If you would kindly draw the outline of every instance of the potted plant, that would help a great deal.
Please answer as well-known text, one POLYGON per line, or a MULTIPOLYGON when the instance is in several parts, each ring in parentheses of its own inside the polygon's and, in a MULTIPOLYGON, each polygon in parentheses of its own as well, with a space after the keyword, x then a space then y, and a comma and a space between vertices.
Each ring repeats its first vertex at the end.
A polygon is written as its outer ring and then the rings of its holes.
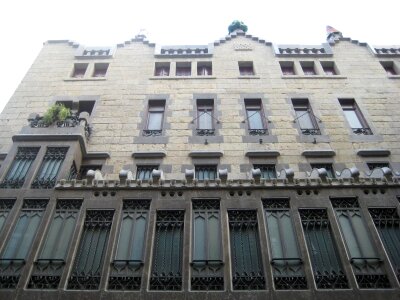
POLYGON ((234 20, 229 26, 228 28, 229 34, 237 30, 242 30, 243 32, 247 32, 248 28, 243 22, 238 20, 234 20))
POLYGON ((50 125, 58 121, 64 122, 67 118, 71 116, 71 112, 70 109, 61 104, 56 103, 56 104, 51 105, 46 112, 43 117, 43 120, 45 124, 50 125))

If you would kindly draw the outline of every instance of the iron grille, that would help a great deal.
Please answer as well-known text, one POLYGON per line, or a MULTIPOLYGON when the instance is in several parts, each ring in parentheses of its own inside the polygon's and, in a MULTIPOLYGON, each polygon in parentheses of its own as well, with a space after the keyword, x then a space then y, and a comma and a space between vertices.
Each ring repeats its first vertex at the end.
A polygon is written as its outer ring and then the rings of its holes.
POLYGON ((0 199, 0 233, 2 229, 13 206, 14 206, 15 200, 16 199, 0 199))

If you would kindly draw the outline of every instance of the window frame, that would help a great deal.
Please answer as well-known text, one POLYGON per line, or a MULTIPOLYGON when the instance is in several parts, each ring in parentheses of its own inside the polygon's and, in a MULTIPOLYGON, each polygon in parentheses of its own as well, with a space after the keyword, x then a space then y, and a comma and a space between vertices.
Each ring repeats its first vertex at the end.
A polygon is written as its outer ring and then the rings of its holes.
POLYGON ((218 179, 218 165, 212 164, 196 164, 195 167, 195 179, 199 181, 211 180, 215 180, 218 179), (199 168, 208 169, 207 172, 208 175, 207 178, 204 178, 204 174, 205 170, 201 171, 203 172, 203 177, 201 180, 199 177, 199 173, 200 171, 198 170, 199 168), (212 179, 208 178, 211 177, 209 176, 210 172, 211 169, 215 169, 212 171, 215 171, 214 178, 212 179))
POLYGON ((73 69, 70 77, 73 78, 80 79, 84 78, 86 74, 88 69, 89 63, 74 63, 73 69))
POLYGON ((165 108, 166 100, 160 100, 156 99, 158 100, 149 100, 148 103, 146 117, 145 127, 143 130, 143 135, 146 136, 157 136, 162 135, 164 126, 165 112, 165 108), (159 113, 161 113, 160 128, 158 129, 149 129, 149 125, 152 117, 151 117, 154 112, 154 114, 159 113))
POLYGON ((314 61, 300 61, 300 65, 303 72, 304 76, 314 76, 318 75, 316 68, 316 65, 314 61))
POLYGON ((353 134, 355 134, 360 135, 358 134, 367 135, 373 135, 373 133, 358 105, 354 99, 342 98, 338 99, 338 100, 344 115, 344 117, 353 134), (347 114, 345 112, 347 111, 352 111, 360 124, 363 127, 355 127, 353 128, 347 114))
POLYGON ((255 76, 256 74, 253 61, 240 61, 238 62, 239 74, 241 76, 255 76))
POLYGON ((268 128, 267 124, 264 110, 262 100, 260 99, 245 98, 244 101, 244 107, 246 115, 246 117, 248 132, 251 135, 267 135, 268 133, 268 128), (262 128, 252 128, 251 124, 250 119, 255 113, 251 115, 249 115, 249 110, 256 110, 258 109, 260 117, 261 125, 262 128))
POLYGON ((291 100, 293 108, 295 115, 295 121, 298 125, 299 128, 302 135, 321 135, 321 131, 319 127, 317 119, 312 109, 310 102, 308 98, 292 98, 291 100), (302 128, 302 125, 299 119, 306 115, 307 114, 312 127, 308 128, 302 128), (302 112, 301 114, 299 113, 302 112))
POLYGON ((107 63, 95 63, 93 69, 92 77, 97 78, 105 78, 108 72, 109 66, 111 64, 107 63))
POLYGON ((176 62, 176 65, 175 76, 180 77, 187 77, 192 76, 192 69, 191 62, 176 62))
MULTIPOLYGON (((160 165, 148 165, 140 164, 136 166, 136 170, 135 179, 138 180, 151 180, 152 178, 152 176, 151 175, 153 170, 159 170, 160 165), (140 178, 139 176, 143 171, 145 175, 151 169, 150 173, 148 178, 140 178)), ((144 175, 143 177, 145 177, 144 175)))
POLYGON ((154 76, 159 77, 166 77, 170 76, 170 70, 171 72, 170 66, 170 62, 155 62, 154 76))
POLYGON ((211 76, 213 75, 212 68, 212 62, 210 61, 206 61, 202 62, 197 62, 197 76, 203 76, 201 77, 211 76), (206 73, 208 74, 203 74, 206 73), (204 72, 205 71, 207 72, 204 72))

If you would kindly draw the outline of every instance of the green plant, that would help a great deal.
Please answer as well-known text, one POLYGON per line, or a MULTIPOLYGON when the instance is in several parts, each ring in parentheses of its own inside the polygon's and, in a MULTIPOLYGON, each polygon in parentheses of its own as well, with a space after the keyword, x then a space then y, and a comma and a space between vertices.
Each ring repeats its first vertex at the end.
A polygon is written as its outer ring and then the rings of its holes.
POLYGON ((57 121, 63 121, 67 119, 71 114, 71 113, 70 109, 66 107, 62 104, 52 104, 54 105, 50 106, 46 112, 43 117, 43 121, 48 125, 52 124, 57 121))
POLYGON ((243 30, 241 31, 247 32, 248 28, 243 22, 238 20, 234 20, 229 26, 228 28, 229 34, 238 29, 243 30))

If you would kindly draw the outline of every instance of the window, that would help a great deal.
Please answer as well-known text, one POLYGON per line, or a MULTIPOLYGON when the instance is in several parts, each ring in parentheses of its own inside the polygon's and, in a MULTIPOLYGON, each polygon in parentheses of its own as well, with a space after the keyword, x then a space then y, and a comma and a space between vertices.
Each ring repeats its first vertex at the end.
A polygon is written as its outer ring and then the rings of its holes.
POLYGON ((24 185, 25 178, 31 166, 37 155, 39 148, 23 147, 18 147, 17 153, 8 171, 6 176, 0 184, 0 188, 20 188, 24 185))
POLYGON ((88 65, 87 63, 76 63, 75 62, 74 67, 71 78, 72 77, 75 78, 83 78, 86 72, 88 65))
POLYGON ((162 133, 162 129, 164 116, 165 106, 165 100, 149 100, 148 108, 147 125, 145 130, 143 130, 143 135, 146 136, 160 136, 162 133))
POLYGON ((220 206, 219 199, 197 199, 192 201, 193 211, 193 243, 192 267, 191 290, 223 290, 224 286, 223 267, 221 245, 222 235, 221 237, 220 212, 220 206))
POLYGON ((95 63, 94 68, 93 77, 105 77, 106 74, 108 69, 109 64, 107 63, 95 63))
POLYGON ((60 169, 65 158, 68 148, 66 147, 48 147, 39 171, 36 176, 32 183, 31 187, 35 189, 40 188, 49 189, 54 187, 56 183, 57 176, 60 169))
POLYGON ((73 265, 72 271, 68 282, 67 289, 78 290, 95 290, 99 289, 104 259, 108 243, 109 235, 112 223, 114 212, 113 210, 87 210, 82 234, 73 265))
POLYGON ((300 62, 300 64, 302 68, 304 75, 308 76, 315 75, 316 75, 315 67, 314 62, 310 61, 302 61, 304 62, 300 62))
POLYGON ((336 67, 334 63, 334 62, 325 61, 321 61, 321 63, 323 70, 325 74, 326 75, 330 76, 337 75, 336 67))
POLYGON ((257 212, 254 210, 228 210, 228 214, 230 237, 231 260, 232 268, 232 281, 234 290, 261 290, 265 289, 265 278, 263 272, 263 266, 260 245, 258 230, 257 212))
POLYGON ((265 210, 267 225, 268 237, 270 241, 271 255, 271 264, 273 271, 274 282, 276 290, 289 289, 307 289, 307 283, 303 267, 303 262, 301 258, 295 231, 291 219, 289 199, 278 198, 276 199, 263 199, 263 205, 265 210))
POLYGON ((170 63, 168 62, 156 62, 155 65, 155 70, 154 75, 157 76, 169 76, 170 70, 170 63))
POLYGON ((310 257, 313 270, 314 278, 317 288, 322 289, 345 289, 349 288, 347 279, 343 269, 331 229, 326 209, 300 209, 299 211, 310 257))
POLYGON ((251 76, 255 75, 254 69, 253 66, 253 62, 238 62, 239 68, 239 72, 241 76, 251 76))
POLYGON ((217 166, 203 165, 199 165, 195 166, 195 176, 197 180, 215 180, 217 177, 217 166))
POLYGON ((108 289, 113 290, 139 290, 141 285, 141 280, 144 261, 144 250, 146 229, 149 216, 150 200, 139 200, 127 199, 123 201, 123 208, 121 225, 115 257, 111 264, 111 273, 109 278, 108 289))
POLYGON ((390 284, 388 279, 384 272, 384 268, 382 264, 382 260, 379 256, 372 242, 366 226, 363 220, 359 206, 356 198, 331 198, 331 202, 336 214, 345 243, 347 247, 350 258, 350 263, 353 269, 358 284, 360 288, 371 288, 375 289, 380 288, 390 288, 390 284))
POLYGON ((392 75, 398 75, 398 72, 396 67, 393 61, 382 61, 380 62, 385 71, 386 71, 387 75, 391 76, 392 75))
POLYGON ((212 66, 211 62, 198 62, 197 65, 197 75, 200 76, 208 76, 212 75, 212 66))
POLYGON ((40 199, 24 199, 23 205, 17 220, 13 231, 9 239, 6 243, 3 251, 0 257, 0 289, 12 289, 17 287, 19 279, 33 242, 35 238, 48 202, 48 200, 40 199))
POLYGON ((385 167, 390 168, 390 167, 389 163, 383 162, 381 163, 367 163, 368 168, 372 171, 373 170, 376 168, 381 168, 385 167))
POLYGON ((14 199, 0 199, 0 232, 1 232, 9 214, 11 210, 14 205, 15 201, 14 199))
POLYGON ((182 290, 182 267, 183 245, 184 217, 184 210, 157 210, 156 227, 154 235, 154 244, 152 266, 150 281, 150 290, 182 290))
POLYGON ((191 63, 189 62, 177 62, 176 65, 176 76, 191 76, 191 63))
POLYGON ((268 134, 268 130, 265 123, 265 118, 264 113, 262 107, 262 103, 260 99, 245 99, 245 106, 248 124, 249 135, 264 135, 268 134))
POLYGON ((205 135, 209 136, 215 134, 214 123, 213 118, 214 120, 213 112, 214 114, 214 101, 211 99, 198 99, 197 102, 197 135, 203 136, 205 135))
POLYGON ((39 289, 57 289, 59 285, 66 260, 68 251, 75 227, 78 214, 83 200, 73 199, 63 199, 57 201, 55 214, 49 228, 45 242, 40 254, 35 262, 33 272, 28 285, 28 288, 39 289))
POLYGON ((80 100, 78 101, 56 101, 56 104, 61 104, 73 111, 73 113, 77 112, 76 113, 78 117, 81 112, 86 112, 90 114, 88 115, 91 115, 96 101, 94 100, 80 100))
POLYGON ((137 166, 136 179, 137 180, 148 180, 152 179, 152 171, 154 170, 158 170, 158 166, 154 165, 150 166, 137 166))
POLYGON ((362 114, 358 106, 354 100, 355 99, 339 99, 339 102, 342 108, 346 118, 349 124, 352 129, 353 133, 360 135, 360 134, 365 135, 372 135, 372 132, 362 114))
POLYGON ((255 169, 260 169, 261 173, 261 178, 266 179, 272 179, 276 178, 276 170, 275 165, 271 164, 256 164, 252 167, 255 169))
POLYGON ((295 121, 297 121, 301 130, 302 134, 307 135, 320 135, 321 133, 315 116, 312 110, 308 99, 292 99, 292 103, 295 111, 296 117, 295 121))
POLYGON ((281 61, 280 63, 279 61, 283 76, 284 75, 295 75, 294 63, 290 61, 281 61))
POLYGON ((335 178, 335 172, 333 168, 332 164, 326 163, 313 163, 311 164, 310 164, 312 169, 316 168, 317 169, 323 168, 326 169, 327 173, 327 177, 330 178, 335 178))

